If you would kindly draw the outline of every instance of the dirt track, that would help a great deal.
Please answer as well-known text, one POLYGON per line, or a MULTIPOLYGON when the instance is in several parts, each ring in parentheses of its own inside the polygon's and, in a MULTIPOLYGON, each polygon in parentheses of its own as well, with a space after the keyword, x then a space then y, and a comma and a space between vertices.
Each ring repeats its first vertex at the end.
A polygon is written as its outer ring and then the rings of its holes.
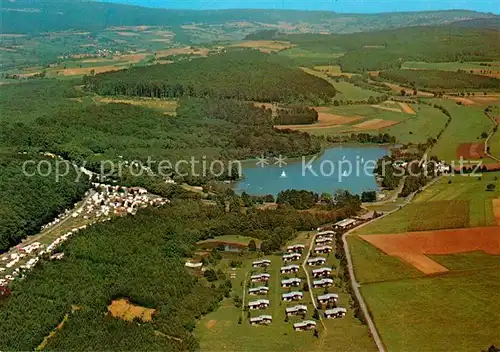
POLYGON ((426 274, 431 274, 449 271, 448 269, 425 256, 431 254, 435 255, 461 253, 476 251, 483 251, 489 254, 500 255, 500 227, 483 227, 481 228, 469 228, 433 231, 428 231, 386 235, 366 235, 360 237, 389 255, 397 257, 407 262, 426 274))

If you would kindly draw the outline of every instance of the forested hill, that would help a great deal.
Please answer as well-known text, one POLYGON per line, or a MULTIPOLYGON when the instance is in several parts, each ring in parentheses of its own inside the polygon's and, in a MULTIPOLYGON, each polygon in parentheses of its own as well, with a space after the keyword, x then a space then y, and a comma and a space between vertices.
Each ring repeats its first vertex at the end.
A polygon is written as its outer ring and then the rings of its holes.
POLYGON ((85 77, 86 88, 102 95, 118 95, 141 96, 164 98, 176 98, 184 96, 225 99, 233 99, 266 102, 302 102, 318 104, 328 101, 335 95, 335 89, 326 81, 308 74, 297 68, 292 67, 282 63, 283 59, 275 55, 264 54, 251 50, 235 50, 223 54, 166 65, 157 65, 146 67, 135 67, 128 70, 100 74, 94 77, 85 77))
POLYGON ((444 62, 471 61, 494 61, 500 59, 499 27, 500 19, 494 19, 464 21, 442 26, 410 27, 379 31, 338 35, 300 34, 283 35, 275 37, 281 40, 287 40, 297 45, 302 49, 317 52, 342 51, 347 53, 337 60, 344 72, 360 72, 400 68, 405 61, 444 62))
POLYGON ((134 26, 143 25, 178 26, 188 23, 194 23, 217 24, 229 22, 236 22, 273 23, 284 22, 292 25, 300 23, 317 24, 322 26, 321 30, 328 30, 332 32, 343 33, 400 27, 411 25, 434 25, 468 19, 489 17, 492 15, 471 11, 460 10, 446 11, 392 13, 371 15, 351 14, 338 14, 330 12, 279 10, 219 10, 203 11, 155 9, 133 6, 100 2, 65 0, 18 0, 14 1, 2 0, 1 5, 2 14, 1 19, 1 27, 2 33, 35 33, 68 30, 72 29, 81 30, 99 30, 112 26, 134 26))

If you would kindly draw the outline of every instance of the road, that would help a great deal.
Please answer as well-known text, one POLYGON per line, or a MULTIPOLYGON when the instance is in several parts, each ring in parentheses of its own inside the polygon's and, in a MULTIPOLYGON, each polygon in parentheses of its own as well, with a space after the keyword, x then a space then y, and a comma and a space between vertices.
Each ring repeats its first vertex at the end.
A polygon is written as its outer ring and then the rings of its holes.
MULTIPOLYGON (((302 267, 306 275, 307 282, 308 284, 310 297, 312 302, 315 309, 317 309, 317 304, 313 294, 312 287, 313 287, 309 272, 306 267, 307 261, 311 254, 312 249, 314 245, 314 241, 317 235, 315 234, 311 236, 311 240, 308 249, 307 255, 306 255, 302 264, 302 267)), ((327 332, 327 328, 324 322, 323 318, 320 313, 320 321, 325 331, 325 335, 327 332)))
MULTIPOLYGON (((381 352, 385 352, 385 348, 383 344, 373 321, 370 315, 365 302, 359 290, 360 285, 356 279, 352 262, 352 259, 347 240, 347 236, 353 232, 362 228, 400 210, 411 202, 417 193, 418 192, 414 192, 406 198, 404 203, 398 208, 386 213, 379 217, 358 226, 343 234, 342 239, 346 255, 349 274, 353 289, 371 333, 379 351, 381 352)), ((437 182, 442 177, 436 177, 421 189, 423 191, 437 182)))
MULTIPOLYGON (((31 236, 24 240, 18 245, 11 248, 8 252, 4 254, 9 256, 14 253, 18 253, 18 246, 24 247, 31 244, 35 242, 39 242, 46 236, 50 234, 55 230, 62 226, 64 224, 71 218, 73 214, 81 210, 85 205, 88 200, 95 194, 95 190, 89 190, 88 196, 83 199, 78 206, 74 208, 71 212, 58 223, 55 225, 43 231, 36 235, 31 236)), ((13 271, 18 267, 23 264, 21 261, 8 270, 13 271)))
MULTIPOLYGON (((495 132, 496 134, 495 128, 492 128, 492 129, 487 138, 484 146, 485 150, 484 150, 486 155, 494 160, 498 162, 500 162, 500 159, 499 159, 488 152, 488 145, 490 140, 494 134, 495 132)), ((496 125, 497 129, 499 125, 496 119, 495 119, 487 112, 485 112, 485 114, 494 124, 495 127, 496 125)))

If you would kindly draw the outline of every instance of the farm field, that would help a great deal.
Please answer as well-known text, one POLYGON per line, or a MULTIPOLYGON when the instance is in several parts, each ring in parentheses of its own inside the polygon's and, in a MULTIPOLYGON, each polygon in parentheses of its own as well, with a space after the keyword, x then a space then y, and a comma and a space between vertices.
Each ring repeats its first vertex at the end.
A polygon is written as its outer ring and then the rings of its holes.
POLYGON ((491 313, 500 311, 500 297, 497 293, 500 289, 500 274, 497 268, 430 277, 393 281, 363 285, 361 291, 372 313, 375 323, 383 341, 389 350, 399 351, 426 350, 443 351, 452 346, 463 351, 485 350, 492 344, 500 345, 500 336, 498 332, 498 314, 491 313))
POLYGON ((493 213, 492 200, 500 197, 500 192, 496 178, 500 177, 500 172, 485 173, 480 180, 476 177, 462 176, 458 175, 447 177, 443 177, 433 185, 417 195, 412 203, 402 209, 359 230, 354 232, 357 235, 402 233, 407 231, 430 230, 442 228, 446 225, 456 227, 468 223, 470 227, 489 226, 495 225, 495 218, 493 213), (492 192, 486 191, 486 186, 490 183, 497 184, 497 189, 492 192), (447 216, 444 211, 448 208, 455 213, 455 217, 447 216), (442 214, 443 218, 442 222, 434 216, 434 214, 442 214), (459 215, 457 207, 461 207, 459 215), (466 209, 463 204, 469 204, 466 209), (431 214, 426 216, 422 214, 431 214))
MULTIPOLYGON (((273 322, 268 326, 249 326, 247 313, 235 307, 232 298, 225 299, 218 310, 209 314, 201 319, 197 325, 195 334, 200 341, 200 347, 202 351, 232 351, 236 350, 259 351, 265 345, 266 349, 278 351, 290 350, 295 351, 323 351, 334 347, 339 350, 351 350, 353 345, 363 350, 375 350, 375 345, 368 336, 367 328, 354 318, 350 309, 350 297, 336 285, 328 291, 339 293, 339 305, 348 309, 347 316, 342 319, 330 320, 324 320, 327 330, 327 334, 318 321, 319 338, 314 337, 311 331, 307 332, 294 332, 291 324, 304 320, 300 317, 289 317, 289 322, 285 322, 284 310, 286 306, 293 306, 297 304, 304 304, 309 308, 305 319, 311 319, 315 308, 311 302, 309 292, 303 291, 303 284, 306 280, 302 267, 297 275, 286 275, 280 274, 280 267, 284 265, 280 256, 264 256, 260 258, 253 254, 224 254, 224 258, 216 267, 222 271, 235 274, 236 278, 232 279, 233 289, 232 295, 242 297, 243 283, 250 276, 249 272, 267 272, 272 275, 269 284, 269 294, 265 296, 250 296, 246 294, 245 302, 260 298, 266 298, 270 300, 270 308, 266 310, 251 311, 251 317, 263 314, 273 315, 273 322), (304 300, 294 303, 281 303, 281 294, 291 290, 280 287, 280 280, 286 277, 295 277, 302 278, 302 284, 294 290, 304 292, 304 300), (270 259, 272 263, 267 270, 251 267, 252 262, 258 259, 270 259), (241 260, 243 265, 232 270, 229 265, 232 260, 241 260), (238 324, 239 317, 243 317, 242 324, 238 324)), ((309 244, 311 232, 303 232, 289 244, 309 244)), ((326 266, 338 268, 338 261, 331 253, 328 257, 326 266)), ((324 293, 323 289, 313 289, 315 296, 324 293)), ((299 261, 291 263, 301 265, 304 257, 299 261)), ((261 284, 251 284, 257 287, 261 284)), ((336 283, 340 283, 336 277, 336 283)), ((307 269, 312 270, 312 266, 307 269)))
POLYGON ((336 65, 336 59, 344 55, 340 48, 334 52, 315 52, 299 48, 300 47, 296 47, 289 49, 280 51, 278 54, 279 55, 290 58, 293 62, 300 65, 309 67, 320 66, 325 66, 336 65))
POLYGON ((448 117, 439 110, 423 104, 409 104, 412 109, 416 112, 416 116, 411 116, 399 124, 384 129, 384 131, 396 137, 397 141, 403 143, 414 143, 414 144, 426 142, 428 138, 435 138, 439 132, 444 126, 448 118, 448 117))
POLYGON ((432 149, 431 154, 436 156, 442 160, 449 162, 460 159, 457 156, 457 150, 462 143, 477 143, 485 140, 481 137, 481 133, 488 133, 493 125, 491 121, 483 112, 484 108, 468 106, 460 106, 449 100, 443 99, 432 99, 429 101, 443 106, 449 111, 452 116, 452 121, 439 140, 432 149))
POLYGON ((292 48, 295 46, 289 42, 284 41, 262 40, 249 40, 231 45, 235 47, 251 48, 260 50, 261 52, 268 53, 277 52, 288 49, 292 48))
POLYGON ((402 65, 402 69, 417 70, 430 70, 451 71, 455 72, 459 70, 464 70, 469 73, 493 77, 500 77, 500 62, 488 62, 486 63, 474 62, 410 62, 406 62, 402 65))
POLYGON ((381 235, 370 235, 362 236, 362 239, 368 242, 381 250, 385 253, 399 258, 412 265, 425 274, 435 274, 449 272, 448 268, 430 259, 427 255, 441 255, 472 252, 479 251, 495 256, 500 256, 500 230, 496 227, 479 227, 475 228, 448 229, 439 231, 408 232, 399 234, 381 235))

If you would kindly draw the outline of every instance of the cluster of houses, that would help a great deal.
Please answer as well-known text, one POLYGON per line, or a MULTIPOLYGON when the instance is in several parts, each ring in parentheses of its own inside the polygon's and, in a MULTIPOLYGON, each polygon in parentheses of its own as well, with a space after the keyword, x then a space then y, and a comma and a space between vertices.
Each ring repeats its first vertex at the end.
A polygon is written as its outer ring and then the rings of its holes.
POLYGON ((99 183, 92 183, 96 192, 84 205, 84 206, 73 213, 73 217, 83 216, 86 220, 92 217, 98 218, 103 217, 107 217, 111 215, 118 215, 118 216, 130 214, 134 215, 139 208, 145 208, 149 206, 160 206, 169 203, 168 199, 157 197, 151 197, 146 189, 138 187, 126 187, 115 185, 111 185, 99 183))

